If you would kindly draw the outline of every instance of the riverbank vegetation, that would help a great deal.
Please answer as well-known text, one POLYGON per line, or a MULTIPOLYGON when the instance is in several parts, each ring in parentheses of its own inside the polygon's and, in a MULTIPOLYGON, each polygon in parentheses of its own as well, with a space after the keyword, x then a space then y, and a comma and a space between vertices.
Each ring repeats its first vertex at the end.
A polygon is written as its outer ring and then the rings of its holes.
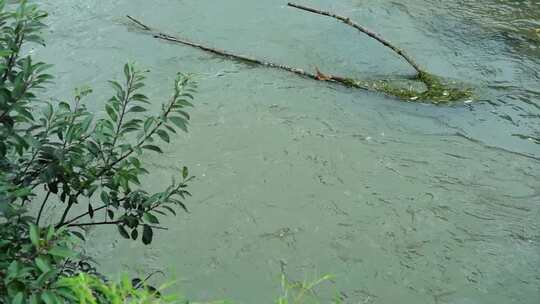
MULTIPOLYGON (((179 211, 188 211, 185 200, 189 196, 188 185, 193 178, 186 167, 178 167, 178 174, 171 177, 172 182, 160 192, 150 193, 140 183, 141 177, 149 172, 144 167, 143 157, 147 153, 162 153, 161 146, 174 140, 174 134, 187 131, 190 116, 186 110, 192 106, 196 85, 190 76, 179 72, 171 86, 171 98, 162 103, 161 111, 152 114, 147 108, 147 104, 156 102, 143 93, 147 73, 130 63, 124 65, 122 81, 110 81, 112 96, 104 104, 105 116, 99 117, 88 111, 86 106, 93 98, 91 88, 77 89, 72 101, 47 102, 40 97, 53 82, 54 76, 48 73, 51 65, 36 61, 25 51, 33 45, 45 45, 41 34, 47 13, 24 1, 16 5, 0 0, 0 80, 0 303, 22 304, 89 303, 195 303, 165 291, 168 286, 155 287, 148 284, 148 278, 129 278, 126 274, 117 282, 109 280, 96 266, 91 257, 84 255, 82 250, 89 228, 98 226, 113 230, 121 237, 149 245, 153 242, 154 234, 165 229, 160 223, 160 217, 174 215, 179 211)), ((281 276, 282 295, 275 300, 278 304, 309 303, 315 301, 314 288, 331 278, 326 275, 313 282, 290 282, 282 269, 281 276)), ((229 302, 219 301, 213 304, 229 302)))
POLYGON ((36 62, 26 51, 33 44, 44 45, 41 35, 47 13, 23 1, 18 4, 11 4, 3 0, 0 3, 0 76, 0 303, 93 303, 90 296, 97 298, 99 303, 123 303, 126 298, 138 299, 135 303, 148 303, 148 299, 155 298, 158 292, 139 279, 116 284, 107 282, 89 258, 77 250, 85 240, 85 231, 90 227, 105 226, 118 231, 119 236, 148 244, 152 243, 154 233, 166 228, 160 225, 160 216, 175 215, 178 210, 188 211, 184 201, 190 194, 186 188, 192 179, 186 167, 179 167, 177 176, 161 192, 150 193, 139 184, 141 176, 148 173, 141 158, 148 152, 162 153, 160 146, 173 140, 172 135, 181 131, 186 132, 190 116, 185 110, 190 107, 196 87, 190 76, 179 73, 171 85, 172 97, 161 104, 161 111, 151 114, 146 105, 154 101, 143 93, 146 74, 131 63, 123 67, 123 81, 110 81, 112 96, 105 103, 105 117, 98 117, 88 111, 86 105, 92 97, 90 88, 79 89, 71 102, 61 101, 52 103, 39 98, 54 78, 48 71, 50 66, 43 62, 36 62), (45 217, 45 209, 56 210, 45 217), (137 287, 146 287, 144 292, 138 292, 137 287))

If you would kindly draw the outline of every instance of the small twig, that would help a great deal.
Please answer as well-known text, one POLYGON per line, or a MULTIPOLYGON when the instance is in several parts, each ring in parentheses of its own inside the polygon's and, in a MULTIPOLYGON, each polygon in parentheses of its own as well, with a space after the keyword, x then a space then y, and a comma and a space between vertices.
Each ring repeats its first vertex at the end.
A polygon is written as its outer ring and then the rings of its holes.
POLYGON ((78 223, 72 223, 65 225, 68 227, 80 227, 89 226, 108 225, 114 225, 119 224, 125 222, 122 220, 119 220, 115 221, 108 221, 96 222, 78 223))
MULTIPOLYGON (((96 222, 80 223, 76 223, 68 224, 67 227, 78 227, 91 226, 110 225, 115 225, 120 224, 125 222, 122 220, 117 220, 115 221, 108 221, 96 222)), ((150 225, 144 224, 145 225, 155 229, 164 230, 168 230, 168 228, 159 226, 150 225)))
POLYGON ((130 76, 126 81, 126 91, 123 99, 121 103, 121 109, 119 119, 118 117, 117 127, 114 134, 113 141, 111 145, 109 158, 108 156, 107 160, 107 164, 108 164, 113 155, 115 147, 117 142, 120 137, 120 133, 126 113, 127 107, 129 102, 131 98, 131 94, 134 90, 132 86, 133 86, 133 77, 130 76))
POLYGON ((129 15, 126 16, 126 17, 141 27, 145 30, 148 31, 152 31, 152 29, 146 25, 135 19, 129 15))
POLYGON ((136 289, 138 289, 142 287, 144 283, 145 283, 151 278, 155 275, 158 274, 162 274, 160 275, 165 276, 164 272, 159 270, 155 271, 146 276, 146 278, 142 280, 137 284, 133 287, 136 289))
MULTIPOLYGON (((77 216, 72 219, 66 221, 65 224, 70 224, 90 214, 88 211, 84 213, 77 216)), ((99 207, 93 210, 94 213, 107 207, 108 207, 108 205, 104 205, 104 206, 99 207)))
POLYGON ((352 21, 350 18, 342 16, 329 12, 320 10, 297 4, 293 3, 288 3, 288 6, 292 7, 309 12, 330 17, 337 19, 376 40, 385 46, 389 48, 403 58, 420 74, 425 72, 405 51, 395 46, 394 44, 380 36, 380 35, 352 21))
POLYGON ((51 191, 49 190, 46 195, 40 207, 36 221, 36 226, 39 226, 39 223, 42 213, 51 193, 51 191))
POLYGON ((73 204, 74 203, 70 200, 64 211, 58 224, 55 225, 56 230, 57 229, 63 226, 64 226, 65 220, 67 217, 71 208, 72 208, 73 204))

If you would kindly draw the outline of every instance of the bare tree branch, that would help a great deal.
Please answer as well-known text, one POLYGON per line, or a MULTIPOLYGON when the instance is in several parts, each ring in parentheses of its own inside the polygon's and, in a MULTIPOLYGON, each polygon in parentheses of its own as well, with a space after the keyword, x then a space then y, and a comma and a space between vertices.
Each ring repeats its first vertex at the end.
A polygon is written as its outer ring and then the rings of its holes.
POLYGON ((305 71, 302 69, 276 63, 242 55, 237 54, 224 50, 207 46, 161 32, 154 30, 149 26, 131 16, 125 16, 136 24, 143 30, 152 34, 154 38, 176 43, 182 44, 197 48, 210 53, 249 64, 254 64, 270 68, 283 70, 304 77, 320 81, 334 82, 349 87, 353 87, 366 90, 373 90, 371 87, 360 82, 356 82, 351 79, 346 77, 324 74, 319 71, 312 73, 305 71))
POLYGON ((288 6, 292 7, 309 12, 330 17, 337 19, 376 40, 385 46, 389 48, 403 58, 420 74, 425 72, 405 51, 395 46, 394 44, 380 36, 379 34, 367 28, 352 21, 350 18, 342 16, 326 11, 324 11, 293 3, 288 3, 288 6))
MULTIPOLYGON (((124 220, 116 220, 114 221, 107 221, 97 222, 77 223, 72 223, 67 225, 67 227, 79 227, 92 226, 111 225, 115 225, 124 223, 124 220)), ((168 228, 159 226, 158 226, 143 224, 150 227, 154 229, 164 230, 168 230, 168 228)))

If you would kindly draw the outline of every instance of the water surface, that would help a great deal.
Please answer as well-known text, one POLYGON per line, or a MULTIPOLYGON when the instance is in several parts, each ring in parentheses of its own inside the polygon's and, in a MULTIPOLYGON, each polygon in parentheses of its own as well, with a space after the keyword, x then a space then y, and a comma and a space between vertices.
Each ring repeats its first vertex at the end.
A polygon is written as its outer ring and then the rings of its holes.
POLYGON ((149 155, 145 160, 153 173, 145 181, 145 188, 159 190, 175 172, 174 166, 188 165, 197 178, 191 189, 195 196, 187 202, 191 213, 164 220, 169 230, 158 234, 153 246, 119 240, 105 230, 92 232, 111 241, 93 240, 88 251, 97 257, 103 270, 112 273, 128 270, 139 274, 159 269, 178 281, 177 288, 196 300, 227 298, 243 303, 270 303, 279 293, 280 260, 287 262, 286 273, 295 281, 328 273, 337 277, 320 296, 327 297, 338 293, 345 303, 539 303, 540 295, 540 145, 515 135, 540 137, 540 41, 533 30, 540 27, 540 4, 536 1, 448 1, 422 0, 406 1, 328 0, 308 1, 313 5, 348 15, 404 48, 434 73, 473 85, 478 95, 473 103, 444 107, 401 102, 381 95, 312 81, 281 72, 243 65, 192 49, 155 40, 128 25, 123 15, 131 14, 163 30, 218 47, 304 68, 368 78, 384 75, 411 75, 411 69, 385 48, 333 20, 287 8, 284 1, 138 0, 96 1, 55 0, 43 4, 50 13, 47 48, 34 50, 37 56, 55 64, 56 82, 53 95, 69 99, 75 86, 90 85, 95 89, 88 106, 98 114, 110 93, 105 80, 120 77, 121 65, 130 59, 151 70, 147 93, 155 98, 155 108, 168 97, 176 71, 197 73, 200 86, 190 132, 174 140, 163 156, 149 155))

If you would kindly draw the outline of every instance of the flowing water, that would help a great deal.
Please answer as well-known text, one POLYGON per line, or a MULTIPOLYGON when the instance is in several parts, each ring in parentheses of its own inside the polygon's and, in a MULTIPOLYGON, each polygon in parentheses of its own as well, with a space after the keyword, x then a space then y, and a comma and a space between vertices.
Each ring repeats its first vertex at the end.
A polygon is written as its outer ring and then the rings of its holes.
POLYGON ((347 303, 540 303, 540 146, 527 137, 540 138, 540 38, 534 30, 540 27, 540 4, 536 1, 469 0, 457 1, 417 0, 406 1, 318 0, 304 2, 351 17, 404 48, 423 65, 437 74, 473 85, 478 95, 473 103, 444 106, 404 103, 381 95, 303 79, 296 76, 227 60, 187 47, 161 42, 131 27, 123 16, 129 13, 162 30, 214 46, 308 69, 367 78, 413 74, 408 66, 382 46, 334 20, 285 7, 285 1, 141 0, 56 0, 43 3, 50 14, 46 49, 35 48, 35 56, 55 64, 54 71, 58 76, 53 94, 68 99, 76 86, 90 85, 95 89, 88 106, 98 113, 111 92, 105 80, 121 77, 121 66, 129 59, 150 70, 148 92, 155 100, 155 110, 169 94, 176 71, 196 73, 200 85, 189 134, 177 137, 162 156, 148 155, 145 159, 152 173, 144 182, 146 189, 161 189, 180 165, 188 165, 197 179, 190 187, 195 196, 187 202, 190 213, 164 219, 170 230, 157 233, 153 246, 120 240, 108 230, 92 232, 106 239, 94 239, 88 246, 103 271, 111 274, 123 271, 144 274, 158 269, 177 281, 176 288, 192 298, 203 300, 227 298, 242 303, 270 303, 280 293, 279 276, 282 261, 291 280, 313 278, 329 273, 336 277, 320 294, 323 298, 337 294, 347 303))

